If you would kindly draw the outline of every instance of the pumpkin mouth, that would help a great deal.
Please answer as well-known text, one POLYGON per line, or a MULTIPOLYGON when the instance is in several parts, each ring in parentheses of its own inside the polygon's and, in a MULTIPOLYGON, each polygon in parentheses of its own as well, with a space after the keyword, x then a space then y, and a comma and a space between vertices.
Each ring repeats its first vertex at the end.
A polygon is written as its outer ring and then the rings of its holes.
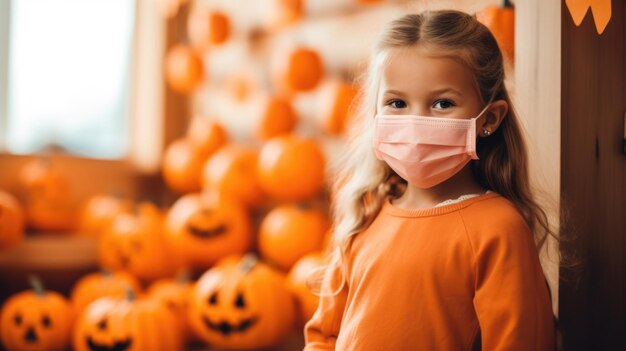
POLYGON ((124 340, 116 342, 111 346, 95 342, 91 337, 87 337, 87 342, 88 346, 91 351, 124 351, 128 349, 132 343, 132 339, 128 338, 124 340))
POLYGON ((212 322, 207 316, 203 316, 203 321, 207 328, 220 333, 227 336, 233 333, 240 333, 244 332, 253 326, 257 322, 257 318, 250 318, 242 320, 239 324, 231 324, 225 321, 220 322, 216 323, 212 322))
POLYGON ((201 228, 191 224, 188 224, 187 231, 193 236, 204 239, 212 238, 223 234, 227 231, 227 227, 223 224, 216 227, 207 229, 201 228))
POLYGON ((28 343, 35 343, 39 340, 38 339, 35 329, 33 327, 29 327, 27 330, 26 334, 24 336, 24 340, 28 343))

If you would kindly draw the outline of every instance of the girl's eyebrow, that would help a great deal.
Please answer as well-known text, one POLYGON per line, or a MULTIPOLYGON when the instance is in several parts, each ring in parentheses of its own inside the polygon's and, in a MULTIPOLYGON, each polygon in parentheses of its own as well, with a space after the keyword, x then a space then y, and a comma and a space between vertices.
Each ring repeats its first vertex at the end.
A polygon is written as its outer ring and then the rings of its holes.
POLYGON ((401 96, 405 96, 406 95, 402 92, 397 90, 386 90, 382 93, 385 94, 392 94, 401 96))
POLYGON ((451 93, 455 94, 459 96, 463 96, 463 94, 459 91, 455 89, 448 87, 449 88, 444 88, 436 90, 431 91, 432 96, 433 95, 437 95, 445 93, 451 93))

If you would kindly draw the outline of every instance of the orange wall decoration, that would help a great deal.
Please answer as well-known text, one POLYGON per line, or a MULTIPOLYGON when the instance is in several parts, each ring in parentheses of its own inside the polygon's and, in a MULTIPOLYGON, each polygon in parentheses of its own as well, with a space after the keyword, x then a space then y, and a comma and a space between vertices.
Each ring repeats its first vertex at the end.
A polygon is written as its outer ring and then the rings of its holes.
POLYGON ((611 0, 564 0, 569 10, 573 20, 576 26, 580 26, 590 7, 595 24, 598 34, 602 34, 611 19, 611 0))

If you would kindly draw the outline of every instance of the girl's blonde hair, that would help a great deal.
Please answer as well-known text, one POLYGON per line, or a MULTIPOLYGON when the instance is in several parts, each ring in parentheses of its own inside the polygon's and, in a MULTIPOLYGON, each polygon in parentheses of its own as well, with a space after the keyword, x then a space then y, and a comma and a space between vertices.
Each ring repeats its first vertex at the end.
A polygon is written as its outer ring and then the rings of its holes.
MULTIPOLYGON (((350 136, 347 150, 337 163, 334 182, 332 210, 334 223, 334 249, 330 267, 340 268, 344 256, 348 251, 352 238, 371 224, 387 198, 400 196, 406 187, 406 181, 401 178, 383 161, 377 159, 374 153, 372 140, 378 90, 381 72, 387 61, 391 49, 414 47, 418 45, 429 48, 429 52, 438 56, 452 57, 466 66, 473 74, 483 105, 491 101, 502 100, 508 102, 509 108, 499 127, 487 138, 479 138, 477 145, 478 160, 471 161, 471 168, 474 176, 481 186, 497 193, 511 201, 519 211, 534 234, 538 250, 542 247, 548 235, 556 236, 550 228, 546 214, 534 199, 529 182, 527 152, 519 121, 506 88, 503 57, 496 41, 490 31, 473 16, 462 12, 451 10, 441 10, 406 15, 389 23, 376 44, 365 77, 362 96, 350 136)), ((346 280, 342 278, 340 289, 346 280)))

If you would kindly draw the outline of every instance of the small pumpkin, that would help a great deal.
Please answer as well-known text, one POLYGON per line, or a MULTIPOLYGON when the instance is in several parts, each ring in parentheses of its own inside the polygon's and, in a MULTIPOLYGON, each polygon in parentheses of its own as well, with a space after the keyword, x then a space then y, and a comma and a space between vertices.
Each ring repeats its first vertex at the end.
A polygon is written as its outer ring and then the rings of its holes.
POLYGON ((201 276, 192 292, 190 303, 190 316, 192 327, 204 341, 217 347, 238 350, 269 348, 277 344, 293 327, 295 313, 294 300, 286 285, 285 276, 257 260, 256 256, 248 254, 240 260, 225 260, 201 276))
POLYGON ((177 192, 184 193, 199 191, 201 188, 201 181, 202 165, 206 162, 207 156, 195 151, 187 139, 182 138, 176 140, 169 145, 165 151, 162 167, 162 172, 164 180, 168 187, 177 192))
POLYGON ((263 145, 258 158, 257 175, 262 189, 268 194, 280 200, 287 200, 296 201, 309 199, 318 195, 324 186, 325 159, 319 144, 313 140, 292 135, 285 135, 270 139, 263 145))
POLYGON ((273 208, 261 222, 258 241, 258 247, 262 257, 268 261, 275 264, 282 269, 287 270, 303 256, 309 253, 321 250, 323 246, 325 236, 330 226, 327 216, 318 210, 303 204, 296 205, 286 204, 273 208))
POLYGON ((168 278, 159 280, 152 283, 148 289, 147 294, 149 297, 164 304, 175 316, 183 339, 187 341, 197 339, 191 328, 189 320, 189 297, 194 284, 189 280, 189 276, 185 274, 181 274, 180 276, 174 279, 168 278))
POLYGON ((103 297, 93 302, 84 310, 75 326, 73 344, 76 351, 112 350, 121 351, 139 351, 150 350, 175 351, 183 349, 182 339, 177 328, 171 328, 177 321, 169 309, 158 301, 136 297, 133 291, 129 289, 126 298, 103 297))
POLYGON ((168 240, 178 260, 186 267, 206 269, 222 257, 232 254, 241 254, 247 251, 252 244, 252 232, 250 220, 248 213, 240 204, 223 197, 217 199, 196 193, 185 195, 176 201, 170 209, 166 218, 165 228, 168 240))
POLYGON ((90 235, 99 236, 108 229, 115 216, 123 212, 130 211, 132 208, 132 203, 130 200, 121 198, 121 197, 109 195, 94 195, 87 200, 82 207, 80 219, 80 228, 81 232, 90 235))
POLYGON ((277 4, 278 4, 277 15, 275 21, 276 22, 274 26, 279 29, 284 27, 298 22, 304 17, 305 13, 303 4, 303 0, 279 0, 277 4))
POLYGON ((502 6, 493 5, 488 7, 483 11, 477 14, 477 19, 487 27, 491 31, 504 55, 512 61, 514 60, 515 42, 515 9, 509 0, 504 0, 502 6))
POLYGON ((23 240, 24 236, 24 225, 25 219, 23 210, 17 199, 9 193, 0 190, 0 249, 4 249, 15 246, 23 240))
POLYGON ((231 197, 236 200, 249 207, 257 207, 262 204, 265 197, 256 177, 255 173, 257 165, 258 153, 256 150, 233 144, 222 147, 206 163, 203 169, 202 182, 204 190, 217 192, 225 196, 231 197))
POLYGON ((46 350, 53 351, 66 349, 69 345, 73 316, 71 306, 67 300, 59 293, 51 291, 45 291, 39 281, 35 279, 31 282, 34 290, 22 292, 12 296, 4 303, 0 316, 0 325, 1 339, 5 348, 10 351, 33 351, 46 350))
POLYGON ((209 10, 201 7, 197 7, 190 13, 187 25, 188 35, 191 44, 196 48, 200 50, 204 50, 212 46, 218 46, 226 42, 230 36, 231 26, 229 17, 223 12, 215 10, 209 10))
POLYGON ((180 93, 189 93, 195 90, 202 82, 204 78, 204 64, 201 57, 191 48, 180 44, 171 48, 168 52, 165 61, 165 78, 170 88, 174 91, 180 93))
POLYGON ((141 286, 135 277, 128 273, 123 271, 115 272, 103 271, 101 272, 91 273, 83 277, 75 283, 70 296, 76 315, 78 315, 92 302, 102 297, 108 296, 115 297, 121 297, 125 295, 127 289, 130 288, 136 293, 141 292, 141 286))
POLYGON ((303 327, 306 322, 311 319, 319 304, 319 297, 312 293, 308 284, 311 273, 322 268, 325 264, 325 258, 323 253, 319 252, 314 252, 304 256, 294 264, 288 275, 287 280, 289 288, 296 298, 298 317, 298 326, 303 327))
POLYGON ((342 80, 334 80, 327 85, 327 98, 323 100, 327 103, 323 108, 322 123, 324 131, 329 134, 334 135, 339 135, 345 132, 350 115, 352 105, 357 95, 357 90, 350 84, 342 80))
POLYGON ((295 111, 287 99, 276 96, 268 96, 262 100, 262 105, 260 109, 260 115, 258 119, 258 125, 256 129, 256 136, 262 140, 266 140, 280 135, 289 133, 295 128, 297 121, 297 116, 295 111))
POLYGON ((27 220, 27 226, 36 230, 49 231, 66 231, 75 229, 77 213, 71 198, 71 190, 67 179, 57 165, 53 163, 51 159, 46 157, 42 157, 26 164, 22 169, 19 176, 25 195, 25 200, 24 207, 27 220))
POLYGON ((321 57, 315 49, 304 47, 299 47, 288 53, 287 62, 285 66, 280 67, 281 72, 279 80, 283 83, 279 85, 283 87, 286 93, 311 91, 316 87, 321 80, 324 74, 324 65, 321 57))
POLYGON ((110 271, 124 270, 129 272, 142 281, 151 281, 173 275, 177 268, 176 262, 164 258, 171 257, 171 252, 167 243, 163 230, 164 219, 158 208, 152 204, 146 202, 138 204, 134 213, 122 213, 117 215, 109 228, 101 238, 99 244, 99 256, 100 266, 110 271))
POLYGON ((196 115, 190 122, 187 132, 187 138, 191 147, 193 148, 196 153, 207 158, 216 152, 221 147, 227 143, 228 137, 226 130, 214 119, 199 115, 196 115))

